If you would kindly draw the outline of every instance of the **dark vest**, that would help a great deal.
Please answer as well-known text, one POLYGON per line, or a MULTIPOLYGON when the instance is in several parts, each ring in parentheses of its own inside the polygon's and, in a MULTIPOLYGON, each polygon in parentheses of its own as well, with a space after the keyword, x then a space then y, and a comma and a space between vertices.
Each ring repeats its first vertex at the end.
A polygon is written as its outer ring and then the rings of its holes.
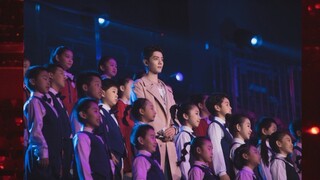
POLYGON ((135 157, 137 157, 141 156, 148 160, 151 165, 151 166, 147 173, 147 180, 163 180, 165 179, 164 176, 163 172, 158 165, 159 164, 156 164, 155 160, 150 157, 144 156, 146 155, 139 154, 135 157))
POLYGON ((105 109, 101 108, 102 112, 103 110, 103 114, 102 118, 103 122, 102 122, 97 130, 97 131, 102 132, 102 133, 104 137, 102 137, 105 142, 109 145, 109 147, 114 154, 120 157, 124 157, 126 153, 126 150, 124 144, 124 140, 119 127, 116 123, 112 117, 105 109), (106 126, 108 127, 108 131, 107 132, 106 126))
POLYGON ((285 164, 286 168, 286 172, 287 180, 298 180, 300 179, 299 176, 294 167, 293 164, 292 164, 285 160, 280 158, 273 158, 275 159, 282 160, 285 164))
MULTIPOLYGON (((298 173, 301 173, 302 171, 302 163, 301 165, 302 156, 301 155, 297 155, 296 158, 295 162, 294 163, 296 164, 298 171, 298 173)), ((301 154, 302 152, 302 148, 301 148, 298 146, 294 146, 294 149, 300 152, 301 154)))
MULTIPOLYGON (((68 114, 67 115, 67 110, 63 107, 62 107, 57 98, 52 92, 49 92, 49 96, 50 95, 52 100, 53 100, 54 107, 56 110, 59 116, 59 119, 61 119, 62 127, 62 136, 64 140, 70 139, 70 136, 72 132, 71 130, 71 126, 68 114)), ((62 103, 62 100, 61 101, 62 103)))
POLYGON ((49 164, 52 168, 53 172, 53 174, 59 174, 59 173, 61 166, 62 161, 61 157, 62 147, 61 124, 61 120, 58 118, 53 110, 45 101, 38 97, 34 97, 40 100, 46 111, 46 113, 44 117, 43 118, 43 122, 42 133, 45 139, 48 146, 49 160, 49 164))
POLYGON ((230 150, 232 143, 233 138, 232 137, 225 127, 219 122, 213 119, 212 122, 218 124, 221 128, 223 130, 224 136, 221 140, 221 145, 223 152, 227 173, 232 180, 235 176, 231 159, 230 158, 230 150))
POLYGON ((202 171, 203 172, 205 173, 203 180, 219 180, 219 177, 215 175, 213 171, 207 166, 192 165, 188 173, 189 174, 192 169, 196 167, 200 168, 202 171))
POLYGON ((90 139, 91 143, 91 151, 89 157, 89 162, 92 173, 93 180, 94 179, 101 179, 108 180, 113 178, 110 162, 110 156, 105 146, 101 140, 93 134, 85 131, 77 132, 79 133, 83 133, 87 135, 90 139))

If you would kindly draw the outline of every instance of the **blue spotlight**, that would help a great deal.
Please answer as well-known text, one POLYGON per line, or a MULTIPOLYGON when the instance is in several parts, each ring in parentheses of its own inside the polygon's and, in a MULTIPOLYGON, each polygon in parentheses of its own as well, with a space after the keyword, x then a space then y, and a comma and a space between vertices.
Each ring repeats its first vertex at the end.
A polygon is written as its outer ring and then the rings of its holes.
POLYGON ((40 11, 40 4, 36 4, 35 6, 35 10, 38 14, 40 11))
POLYGON ((209 43, 207 41, 205 44, 205 50, 209 50, 209 43))
POLYGON ((106 20, 104 18, 100 17, 99 19, 98 17, 98 21, 100 25, 103 25, 104 24, 106 20))
POLYGON ((253 47, 258 47, 262 45, 262 38, 259 36, 256 35, 252 37, 250 42, 253 47))
POLYGON ((179 72, 175 74, 175 76, 176 80, 180 82, 183 81, 184 78, 182 73, 179 72))
POLYGON ((108 15, 103 15, 99 17, 97 18, 99 19, 97 19, 100 26, 104 28, 108 26, 110 23, 110 21, 108 19, 108 15))

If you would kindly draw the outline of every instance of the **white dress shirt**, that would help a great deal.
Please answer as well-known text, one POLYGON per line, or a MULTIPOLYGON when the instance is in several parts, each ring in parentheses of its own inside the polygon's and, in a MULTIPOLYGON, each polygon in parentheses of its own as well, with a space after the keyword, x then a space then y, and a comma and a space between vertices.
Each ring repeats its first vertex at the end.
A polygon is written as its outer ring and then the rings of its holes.
MULTIPOLYGON (((242 145, 245 144, 244 140, 239 138, 233 138, 232 145, 233 145, 230 150, 230 158, 232 161, 233 163, 234 161, 234 154, 236 149, 242 145)), ((233 164, 233 168, 236 175, 239 171, 239 170, 235 168, 235 167, 233 164)))
MULTIPOLYGON (((185 143, 187 143, 191 141, 191 136, 187 133, 188 131, 191 135, 193 132, 192 128, 191 128, 187 126, 181 126, 179 130, 179 132, 175 137, 175 143, 177 154, 178 159, 180 162, 182 154, 181 150, 182 151, 183 150, 185 143), (186 132, 184 132, 185 130, 186 132)), ((186 148, 187 152, 188 152, 185 156, 185 161, 182 161, 180 165, 180 169, 182 173, 183 178, 187 180, 188 178, 188 172, 190 169, 190 161, 189 163, 190 157, 190 146, 189 144, 186 148)))
MULTIPOLYGON (((41 158, 49 158, 48 146, 46 141, 42 132, 43 124, 43 119, 46 114, 46 110, 42 103, 38 98, 42 98, 44 96, 42 93, 38 92, 32 92, 30 97, 28 101, 25 103, 24 108, 24 113, 27 120, 27 124, 28 126, 27 128, 29 132, 29 145, 36 147, 37 151, 40 154, 36 154, 41 158)), ((49 107, 53 110, 57 117, 57 113, 53 106, 50 105, 50 103, 46 102, 49 107)))
MULTIPOLYGON (((268 154, 269 160, 268 158, 269 164, 269 165, 268 167, 265 163, 264 165, 263 161, 261 157, 261 161, 259 165, 261 167, 262 173, 261 171, 262 176, 264 176, 267 180, 271 180, 272 178, 270 170, 271 159, 272 157, 272 152, 270 151, 271 147, 270 148, 269 140, 267 140, 266 143, 268 150, 268 154)), ((261 155, 261 139, 258 144, 257 149, 261 155)))
MULTIPOLYGON (((76 163, 79 177, 80 179, 89 180, 93 179, 92 174, 91 168, 90 166, 89 159, 91 151, 91 141, 88 135, 83 133, 78 133, 74 136, 73 140, 75 156, 76 160, 77 159, 76 163)), ((82 131, 87 131, 85 132, 93 133, 93 129, 89 127, 82 127, 82 131)), ((115 170, 115 167, 112 160, 110 158, 110 163, 113 174, 115 170)), ((100 138, 101 143, 104 143, 100 136, 95 135, 99 140, 100 138)))
MULTIPOLYGON (((215 174, 221 177, 222 176, 228 173, 227 172, 227 171, 225 163, 224 156, 221 144, 221 141, 224 136, 224 133, 220 126, 216 123, 211 123, 208 128, 208 135, 212 143, 213 148, 213 152, 214 156, 212 157, 212 161, 215 174)), ((225 120, 218 117, 214 117, 214 119, 223 125, 226 123, 225 120)), ((227 131, 229 131, 228 128, 227 131)))
MULTIPOLYGON (((279 153, 277 153, 275 157, 280 159, 274 159, 274 162, 273 160, 270 167, 272 178, 272 180, 287 180, 286 169, 286 163, 284 162, 286 157, 287 156, 279 153), (283 160, 280 160, 281 159, 283 160)), ((288 164, 292 165, 292 167, 294 166, 290 163, 288 164)))
POLYGON ((237 138, 233 138, 232 145, 233 145, 230 150, 230 157, 233 162, 234 160, 234 154, 236 149, 242 145, 246 143, 245 142, 243 139, 237 138))

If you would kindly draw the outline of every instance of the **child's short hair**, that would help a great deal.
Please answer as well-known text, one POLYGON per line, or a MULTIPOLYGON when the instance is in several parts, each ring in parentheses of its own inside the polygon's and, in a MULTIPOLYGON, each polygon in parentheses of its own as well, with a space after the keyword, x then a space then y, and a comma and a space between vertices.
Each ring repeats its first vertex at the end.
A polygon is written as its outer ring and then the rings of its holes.
POLYGON ((190 153, 195 159, 196 160, 200 159, 199 158, 199 154, 197 152, 197 148, 203 146, 205 141, 207 141, 211 142, 209 138, 204 136, 202 136, 198 137, 193 138, 192 142, 191 140, 190 153))
POLYGON ((148 130, 154 130, 154 129, 151 125, 147 124, 140 124, 142 125, 138 125, 134 127, 131 134, 130 139, 131 144, 137 148, 139 150, 141 149, 141 145, 138 140, 139 137, 145 138, 146 135, 148 130))
POLYGON ((271 127, 272 123, 276 124, 277 125, 276 121, 273 118, 269 117, 264 117, 260 118, 260 119, 257 125, 256 126, 256 132, 258 136, 258 137, 262 137, 263 135, 262 130, 263 128, 268 129, 271 127))
POLYGON ((139 98, 137 99, 133 102, 133 103, 131 111, 131 115, 134 120, 136 121, 140 121, 141 120, 141 116, 143 115, 141 115, 139 110, 142 108, 143 109, 145 109, 146 105, 146 102, 149 100, 145 98, 139 98))
POLYGON ((238 147, 235 151, 234 157, 234 161, 233 163, 235 167, 239 170, 240 170, 245 166, 248 164, 248 160, 243 157, 243 154, 250 154, 250 149, 251 145, 249 144, 242 144, 242 145, 238 147))
POLYGON ((34 85, 31 84, 30 80, 33 79, 37 79, 40 73, 44 71, 48 71, 47 70, 45 67, 37 65, 33 66, 31 66, 26 72, 24 78, 24 83, 30 91, 35 91, 35 89, 34 85))
POLYGON ((109 56, 104 56, 99 60, 98 67, 98 71, 99 73, 103 73, 103 72, 100 67, 101 66, 102 66, 106 63, 112 59, 116 60, 114 59, 116 58, 109 56))
POLYGON ((208 110, 212 115, 217 115, 217 112, 214 106, 216 105, 221 106, 222 103, 225 98, 229 99, 227 95, 223 93, 215 93, 211 95, 210 95, 206 101, 206 103, 205 103, 208 110))
POLYGON ((65 46, 58 46, 52 53, 50 57, 50 63, 54 64, 58 64, 59 63, 56 59, 57 54, 59 56, 60 56, 66 51, 68 51, 66 50, 72 51, 71 49, 65 46))
POLYGON ((198 106, 199 103, 203 103, 203 102, 205 99, 207 95, 208 94, 192 94, 190 97, 190 101, 198 106))
POLYGON ((248 118, 245 114, 240 114, 241 113, 237 114, 233 114, 229 116, 227 116, 227 120, 229 124, 229 128, 230 132, 233 136, 235 136, 237 131, 237 124, 241 125, 243 124, 245 119, 248 118))
POLYGON ((301 131, 302 129, 302 124, 301 119, 297 119, 295 120, 294 121, 290 123, 289 128, 290 132, 293 136, 296 140, 297 139, 302 138, 297 135, 297 131, 301 131))
POLYGON ((80 124, 84 125, 86 124, 86 120, 84 119, 80 116, 80 112, 87 112, 87 111, 90 107, 92 103, 98 104, 96 100, 92 98, 82 98, 76 103, 75 108, 77 115, 76 117, 80 124))
POLYGON ((170 109, 171 117, 173 119, 175 119, 176 114, 177 116, 177 118, 182 125, 186 124, 186 120, 183 116, 183 114, 189 114, 189 111, 194 107, 198 107, 197 105, 191 102, 185 102, 185 103, 173 105, 170 109))
POLYGON ((287 135, 291 137, 289 133, 286 131, 279 131, 275 132, 270 136, 269 141, 270 146, 274 152, 279 153, 280 153, 280 151, 279 147, 276 143, 276 141, 280 141, 285 135, 287 135))
POLYGON ((111 79, 105 78, 107 79, 103 79, 102 82, 102 89, 105 91, 112 87, 114 87, 118 88, 118 84, 116 83, 117 82, 111 79))
POLYGON ((48 63, 50 64, 45 64, 44 66, 47 70, 47 71, 51 73, 55 73, 58 68, 64 69, 63 68, 60 64, 56 64, 48 63))
POLYGON ((86 92, 83 90, 82 86, 86 84, 87 86, 88 84, 88 87, 93 79, 93 77, 96 77, 100 79, 101 81, 101 78, 99 74, 97 72, 93 71, 86 71, 82 72, 77 76, 76 81, 76 86, 78 95, 81 99, 81 97, 85 97, 86 96, 86 92))
POLYGON ((146 59, 148 62, 151 56, 152 56, 153 52, 158 51, 162 53, 163 53, 162 49, 158 46, 154 45, 150 46, 148 46, 143 49, 142 55, 142 59, 146 59))

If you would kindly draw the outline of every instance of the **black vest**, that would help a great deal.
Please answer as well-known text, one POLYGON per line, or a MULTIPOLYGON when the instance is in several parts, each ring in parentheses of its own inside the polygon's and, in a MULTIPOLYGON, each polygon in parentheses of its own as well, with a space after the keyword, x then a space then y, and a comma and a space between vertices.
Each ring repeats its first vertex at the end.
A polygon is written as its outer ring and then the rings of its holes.
POLYGON ((139 153, 136 157, 142 156, 143 157, 148 160, 151 165, 151 166, 147 173, 147 180, 163 180, 165 179, 164 176, 163 172, 158 165, 159 164, 156 164, 155 160, 150 157, 140 154, 139 153))
POLYGON ((101 140, 93 134, 85 131, 81 131, 77 133, 83 133, 87 135, 90 139, 91 143, 91 151, 89 157, 89 162, 92 173, 93 180, 94 179, 101 179, 108 180, 113 178, 110 162, 110 156, 105 146, 101 140))
POLYGON ((102 138, 112 151, 114 153, 118 156, 120 157, 124 157, 126 153, 126 150, 124 144, 124 140, 119 127, 116 123, 112 117, 105 109, 101 108, 102 112, 103 110, 102 122, 98 128, 97 130, 97 134, 104 137, 102 137, 102 138), (106 126, 107 128, 108 126, 108 132, 107 130, 106 126), (100 131, 100 135, 99 133, 100 131))
POLYGON ((35 98, 39 99, 46 111, 46 113, 44 117, 43 118, 43 122, 42 133, 45 139, 48 146, 49 160, 49 164, 52 168, 53 172, 53 174, 59 174, 62 162, 61 156, 62 148, 61 124, 61 121, 57 116, 53 110, 44 100, 40 98, 35 96, 35 98))
POLYGON ((203 180, 219 180, 219 177, 215 175, 213 171, 207 166, 201 165, 203 166, 196 165, 192 165, 188 173, 189 175, 190 173, 190 172, 193 168, 197 167, 201 169, 205 174, 203 178, 203 180))
MULTIPOLYGON (((70 135, 72 134, 70 121, 67 112, 68 111, 64 108, 66 107, 62 107, 57 98, 52 92, 47 93, 50 95, 52 100, 53 100, 54 107, 56 110, 58 114, 60 121, 61 119, 62 127, 62 137, 65 141, 66 140, 70 139, 70 135)), ((62 100, 61 101, 62 103, 62 100)))
POLYGON ((287 180, 298 180, 300 179, 299 176, 294 167, 293 164, 292 164, 285 160, 280 158, 276 158, 274 159, 282 160, 285 164, 286 168, 286 172, 287 180))
MULTIPOLYGON (((295 162, 293 163, 295 163, 298 170, 298 173, 301 173, 302 171, 302 163, 301 165, 302 156, 301 155, 297 155, 296 158, 295 162)), ((298 146, 294 146, 294 150, 296 150, 300 152, 301 154, 302 152, 302 148, 301 148, 298 146)))
POLYGON ((211 123, 215 123, 219 125, 223 131, 224 135, 224 136, 221 140, 221 145, 223 152, 227 173, 232 180, 235 176, 231 159, 230 158, 230 150, 232 143, 233 138, 232 137, 225 127, 219 122, 213 119, 211 123))

